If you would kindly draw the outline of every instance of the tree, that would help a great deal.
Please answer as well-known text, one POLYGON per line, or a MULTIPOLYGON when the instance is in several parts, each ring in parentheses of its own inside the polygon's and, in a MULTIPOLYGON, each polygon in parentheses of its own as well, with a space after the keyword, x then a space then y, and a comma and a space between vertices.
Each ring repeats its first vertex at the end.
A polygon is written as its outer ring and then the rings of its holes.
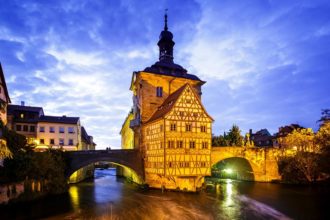
POLYGON ((314 143, 314 136, 315 136, 313 131, 310 127, 306 129, 296 129, 294 130, 285 137, 279 138, 279 143, 282 148, 283 152, 285 153, 289 151, 293 151, 312 152, 317 152, 318 150, 317 146, 314 143))
POLYGON ((330 175, 330 165, 329 161, 330 155, 330 121, 329 121, 327 122, 326 122, 321 126, 319 130, 315 136, 315 143, 320 149, 321 154, 320 155, 320 166, 323 172, 329 177, 330 175))
POLYGON ((320 120, 317 121, 320 122, 320 128, 324 123, 329 122, 330 122, 330 109, 323 109, 321 112, 321 116, 320 120))
POLYGON ((233 125, 231 129, 230 129, 228 134, 227 136, 229 143, 230 146, 243 146, 244 142, 243 141, 243 137, 241 136, 241 132, 238 126, 237 125, 233 125))
POLYGON ((228 139, 227 141, 226 136, 220 135, 218 136, 212 136, 212 146, 227 146, 229 145, 228 143, 228 139))

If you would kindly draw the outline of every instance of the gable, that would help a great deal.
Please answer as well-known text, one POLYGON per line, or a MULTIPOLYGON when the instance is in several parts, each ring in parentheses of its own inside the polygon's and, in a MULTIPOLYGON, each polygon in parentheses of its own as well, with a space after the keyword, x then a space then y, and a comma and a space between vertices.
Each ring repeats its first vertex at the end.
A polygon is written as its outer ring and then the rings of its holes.
POLYGON ((169 95, 167 99, 163 103, 156 111, 148 121, 147 123, 162 118, 180 120, 186 120, 195 121, 199 119, 205 122, 211 122, 213 121, 212 117, 208 115, 208 114, 204 108, 197 95, 189 84, 186 84, 180 88, 173 93, 169 95), (184 111, 184 114, 180 113, 184 111))
POLYGON ((208 122, 212 122, 213 120, 211 116, 207 113, 205 109, 197 95, 194 91, 189 84, 186 85, 184 89, 179 96, 171 109, 166 115, 165 118, 168 119, 174 120, 193 121, 208 122))

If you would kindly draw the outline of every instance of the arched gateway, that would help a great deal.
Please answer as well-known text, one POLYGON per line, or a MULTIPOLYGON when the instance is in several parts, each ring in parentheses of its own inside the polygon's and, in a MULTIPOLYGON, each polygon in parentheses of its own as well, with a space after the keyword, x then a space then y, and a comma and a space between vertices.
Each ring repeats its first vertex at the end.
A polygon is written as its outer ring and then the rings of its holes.
POLYGON ((67 161, 68 165, 66 172, 66 176, 69 177, 76 171, 81 168, 90 164, 98 162, 105 161, 111 162, 119 165, 127 167, 135 171, 138 176, 142 179, 144 179, 144 173, 142 159, 138 150, 132 150, 104 150, 82 151, 69 151, 65 152, 65 157, 67 161))
POLYGON ((269 182, 273 180, 279 180, 280 176, 278 172, 277 155, 278 157, 278 149, 272 148, 259 148, 253 147, 255 148, 235 147, 213 147, 211 153, 211 164, 212 166, 216 164, 221 161, 231 158, 243 158, 248 161, 253 171, 254 181, 269 182))

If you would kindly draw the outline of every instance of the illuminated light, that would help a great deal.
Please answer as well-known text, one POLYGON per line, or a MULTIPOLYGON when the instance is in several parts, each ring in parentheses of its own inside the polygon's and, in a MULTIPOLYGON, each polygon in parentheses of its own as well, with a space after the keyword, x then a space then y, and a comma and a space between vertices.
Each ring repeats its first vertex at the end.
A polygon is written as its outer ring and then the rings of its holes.
POLYGON ((297 146, 295 146, 294 145, 293 150, 297 150, 297 146))
POLYGON ((226 172, 228 174, 232 174, 233 172, 233 170, 229 168, 225 169, 224 168, 224 172, 226 172))

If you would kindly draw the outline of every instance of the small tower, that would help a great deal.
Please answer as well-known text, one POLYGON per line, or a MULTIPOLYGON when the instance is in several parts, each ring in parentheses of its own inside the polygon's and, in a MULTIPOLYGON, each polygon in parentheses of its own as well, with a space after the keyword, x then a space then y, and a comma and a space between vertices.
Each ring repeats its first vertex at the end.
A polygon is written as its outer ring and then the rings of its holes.
POLYGON ((173 48, 175 44, 175 43, 173 40, 173 35, 169 30, 168 32, 167 19, 167 11, 165 14, 165 19, 164 30, 161 32, 158 43, 157 44, 159 47, 159 61, 165 61, 163 62, 173 63, 173 48))

